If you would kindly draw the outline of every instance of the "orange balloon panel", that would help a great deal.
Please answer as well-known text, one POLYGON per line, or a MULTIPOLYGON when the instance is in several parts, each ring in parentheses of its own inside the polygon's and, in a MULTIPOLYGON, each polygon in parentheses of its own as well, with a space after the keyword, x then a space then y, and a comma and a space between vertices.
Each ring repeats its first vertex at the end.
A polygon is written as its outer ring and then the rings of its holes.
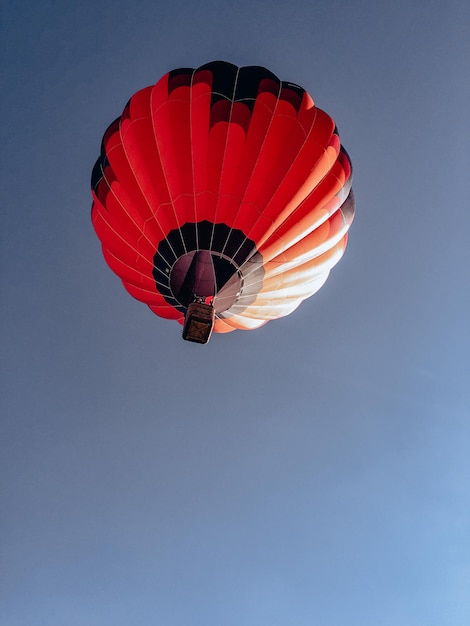
POLYGON ((310 95, 297 85, 281 81, 264 67, 238 67, 218 60, 196 69, 181 68, 168 73, 155 84, 134 94, 121 115, 105 132, 100 156, 92 172, 92 222, 102 244, 105 260, 132 296, 147 304, 157 315, 183 323, 187 307, 197 297, 212 303, 216 313, 215 332, 257 328, 267 321, 287 315, 321 287, 346 248, 347 233, 354 216, 351 163, 340 142, 334 120, 315 106, 310 95))

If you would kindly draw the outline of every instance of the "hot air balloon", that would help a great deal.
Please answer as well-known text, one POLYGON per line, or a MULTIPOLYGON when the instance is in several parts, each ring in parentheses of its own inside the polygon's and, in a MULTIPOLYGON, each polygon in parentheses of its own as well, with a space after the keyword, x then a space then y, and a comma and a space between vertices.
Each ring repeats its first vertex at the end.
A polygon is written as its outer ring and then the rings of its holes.
POLYGON ((224 333, 239 329, 252 329, 291 313, 324 284, 331 269, 343 255, 354 212, 351 162, 340 141, 336 125, 329 115, 315 106, 310 94, 296 84, 279 80, 271 71, 259 66, 240 67, 218 60, 195 69, 183 68, 168 72, 155 85, 144 88, 131 97, 121 116, 110 125, 103 136, 101 152, 92 172, 92 223, 102 245, 104 258, 132 296, 148 305, 155 314, 182 323, 184 339, 206 344, 212 332, 224 333))

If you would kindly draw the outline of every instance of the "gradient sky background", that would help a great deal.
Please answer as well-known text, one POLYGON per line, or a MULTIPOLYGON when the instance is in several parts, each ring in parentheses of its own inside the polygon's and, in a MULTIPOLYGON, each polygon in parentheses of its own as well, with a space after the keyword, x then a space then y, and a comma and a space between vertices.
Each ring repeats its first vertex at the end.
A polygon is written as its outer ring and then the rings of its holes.
POLYGON ((461 626, 470 624, 470 295, 469 110, 470 11, 467 0, 382 2, 377 0, 203 1, 100 0, 75 2, 2 0, 2 71, 1 348, 2 354, 0 460, 0 623, 5 626, 461 626), (133 93, 177 66, 198 66, 213 59, 266 66, 282 79, 300 83, 336 121, 354 166, 357 212, 346 254, 322 290, 290 316, 256 331, 217 335, 205 347, 181 341, 179 325, 157 317, 128 295, 105 264, 90 222, 90 175, 103 133, 133 93))

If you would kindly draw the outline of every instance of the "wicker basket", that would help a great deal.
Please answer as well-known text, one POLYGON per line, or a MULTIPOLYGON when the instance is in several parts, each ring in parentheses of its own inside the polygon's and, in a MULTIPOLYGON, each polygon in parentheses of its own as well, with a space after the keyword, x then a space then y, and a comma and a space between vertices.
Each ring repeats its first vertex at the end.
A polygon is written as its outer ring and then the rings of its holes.
POLYGON ((183 329, 183 339, 194 342, 204 344, 208 342, 210 338, 214 324, 215 318, 215 312, 212 305, 198 302, 193 302, 188 306, 183 329))

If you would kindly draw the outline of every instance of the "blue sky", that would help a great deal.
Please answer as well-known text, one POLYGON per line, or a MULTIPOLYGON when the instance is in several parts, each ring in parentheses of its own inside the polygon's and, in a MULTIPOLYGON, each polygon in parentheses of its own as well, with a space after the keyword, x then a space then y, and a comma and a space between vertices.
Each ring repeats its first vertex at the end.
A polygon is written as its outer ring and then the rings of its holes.
POLYGON ((466 626, 470 620, 470 426, 470 327, 468 157, 470 91, 468 86, 469 8, 465 1, 332 2, 157 2, 153 1, 33 2, 2 0, 2 193, 0 266, 2 355, 0 459, 0 622, 5 626, 209 625, 240 626, 466 626), (103 133, 133 93, 176 66, 198 66, 213 59, 266 66, 283 79, 301 84, 336 121, 353 163, 357 212, 346 254, 321 291, 290 316, 255 331, 216 336, 204 347, 181 342, 179 325, 155 317, 145 306, 129 297, 105 263, 90 222, 90 176, 103 133))

